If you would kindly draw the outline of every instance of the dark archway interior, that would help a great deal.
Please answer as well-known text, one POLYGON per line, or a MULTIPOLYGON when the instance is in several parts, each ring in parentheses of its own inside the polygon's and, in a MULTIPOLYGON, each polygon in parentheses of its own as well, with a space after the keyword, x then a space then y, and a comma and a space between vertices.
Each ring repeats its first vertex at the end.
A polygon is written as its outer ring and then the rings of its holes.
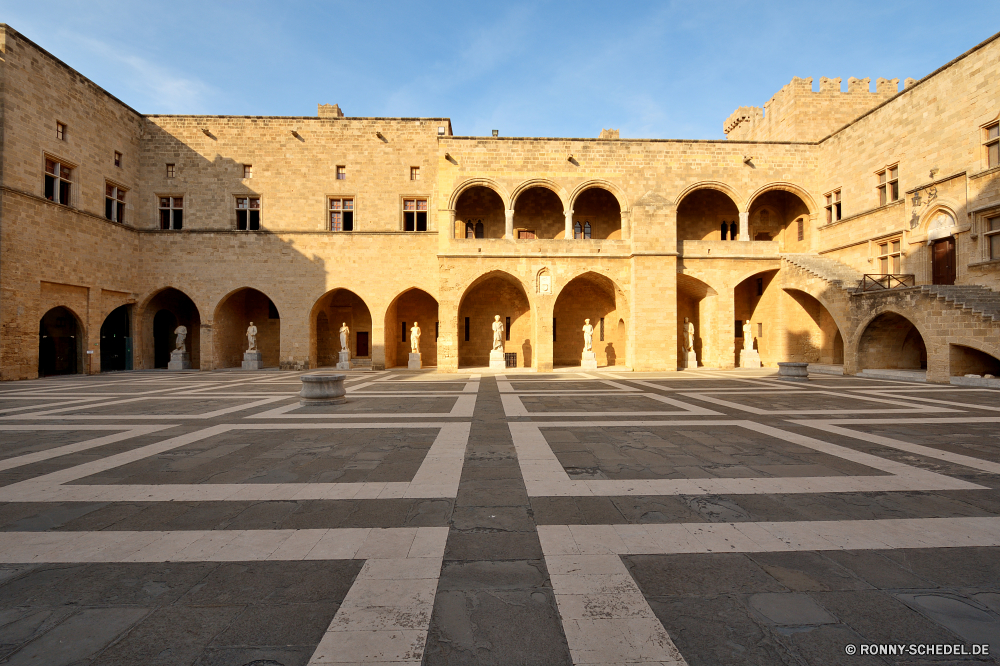
POLYGON ((544 187, 531 187, 520 194, 515 202, 514 213, 514 219, 515 237, 532 237, 540 239, 548 239, 563 238, 565 234, 565 217, 562 203, 558 195, 551 190, 544 187))
POLYGON ((455 205, 456 219, 456 238, 473 238, 477 237, 497 239, 504 237, 505 229, 505 212, 502 198, 493 190, 484 186, 473 186, 462 192, 455 205), (481 227, 481 235, 476 234, 481 227))
POLYGON ((895 313, 884 313, 873 320, 866 328, 860 339, 858 349, 858 369, 927 369, 927 353, 924 341, 915 326, 906 318, 895 313))
POLYGON ((113 371, 131 370, 133 360, 132 353, 131 320, 132 305, 123 305, 114 310, 105 319, 100 330, 100 364, 102 372, 113 371))
POLYGON ((554 325, 553 366, 580 366, 584 347, 583 327, 586 319, 590 319, 590 324, 594 327, 592 348, 596 355, 598 366, 615 365, 620 357, 622 365, 626 359, 624 339, 618 339, 618 322, 621 318, 618 308, 614 284, 608 279, 592 272, 573 278, 560 292, 553 309, 554 325))
POLYGON ((251 321, 257 329, 257 348, 261 353, 261 357, 264 367, 278 367, 280 354, 280 317, 277 309, 269 297, 256 289, 245 288, 232 293, 218 306, 214 320, 215 366, 218 368, 241 367, 244 353, 248 346, 246 331, 251 321))
POLYGON ((749 212, 749 232, 751 240, 778 241, 782 251, 791 252, 807 251, 809 247, 809 210, 801 198, 795 194, 782 190, 771 190, 760 195, 752 202, 749 212), (802 241, 798 239, 798 223, 802 220, 802 241))
POLYGON ((724 193, 713 189, 700 189, 687 194, 677 207, 677 237, 678 241, 721 240, 734 240, 739 238, 739 211, 732 199, 724 193), (722 222, 727 225, 727 238, 722 238, 721 231, 722 222), (731 238, 730 229, 736 232, 736 238, 731 238))
POLYGON ((49 310, 40 320, 39 345, 39 361, 38 372, 39 376, 74 374, 83 373, 83 331, 76 317, 69 309, 60 306, 49 310))
POLYGON ((463 297, 459 309, 458 334, 458 360, 460 366, 488 367, 493 338, 492 325, 497 314, 505 325, 504 353, 517 354, 516 367, 531 367, 533 360, 533 322, 528 299, 522 287, 513 279, 494 274, 484 279, 470 288, 463 297))
POLYGON ((431 295, 420 289, 410 289, 397 297, 386 311, 384 330, 385 340, 386 368, 407 365, 411 349, 410 330, 415 322, 419 325, 421 362, 423 367, 433 367, 437 365, 437 339, 439 331, 438 312, 438 303, 431 295))
POLYGON ((340 350, 339 333, 342 324, 346 324, 350 330, 348 344, 352 359, 358 358, 367 360, 372 358, 372 319, 370 311, 364 300, 354 293, 345 289, 336 289, 323 296, 318 303, 314 311, 315 320, 314 327, 315 332, 317 367, 331 367, 338 363, 340 350))
POLYGON ((609 191, 599 188, 592 188, 584 191, 578 196, 573 205, 573 216, 574 230, 579 226, 582 231, 586 225, 590 225, 590 238, 597 239, 621 239, 621 208, 617 198, 609 191))
POLYGON ((967 346, 952 344, 949 347, 950 362, 949 367, 949 376, 963 376, 967 374, 1000 376, 1000 359, 979 350, 967 346))
POLYGON ((194 302, 184 293, 174 288, 167 288, 157 294, 147 304, 143 318, 143 349, 144 367, 166 368, 169 361, 171 352, 175 349, 176 337, 174 332, 181 324, 187 328, 186 348, 189 353, 192 368, 200 368, 200 331, 201 325, 200 314, 194 302))

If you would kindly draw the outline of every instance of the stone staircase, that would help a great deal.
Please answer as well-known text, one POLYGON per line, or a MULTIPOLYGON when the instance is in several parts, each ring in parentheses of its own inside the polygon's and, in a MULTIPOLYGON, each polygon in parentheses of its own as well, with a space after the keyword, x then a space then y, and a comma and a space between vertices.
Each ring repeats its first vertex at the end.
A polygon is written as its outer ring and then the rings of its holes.
POLYGON ((842 289, 853 291, 858 289, 864 275, 853 268, 834 259, 814 254, 781 254, 782 258, 792 264, 842 289))
POLYGON ((1000 322, 1000 293, 979 285, 923 285, 918 288, 923 292, 956 306, 970 311, 994 322, 1000 322))

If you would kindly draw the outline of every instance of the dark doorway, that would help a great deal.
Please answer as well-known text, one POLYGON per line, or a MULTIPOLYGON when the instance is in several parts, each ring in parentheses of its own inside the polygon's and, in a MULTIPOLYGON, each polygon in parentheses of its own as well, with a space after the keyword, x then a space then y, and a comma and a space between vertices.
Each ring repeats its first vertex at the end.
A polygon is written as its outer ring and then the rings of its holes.
POLYGON ((65 307, 56 307, 46 313, 41 320, 39 338, 39 357, 38 372, 39 376, 74 374, 82 373, 82 331, 74 314, 65 307))
POLYGON ((932 270, 933 284, 940 285, 954 285, 956 276, 956 264, 955 241, 954 237, 950 237, 934 241, 932 247, 932 270))
POLYGON ((102 325, 100 333, 101 337, 100 362, 102 372, 111 371, 132 370, 132 364, 131 308, 128 304, 116 309, 109 314, 102 325))
POLYGON ((369 332, 357 332, 357 338, 356 357, 369 357, 369 332))
POLYGON ((153 324, 154 346, 154 368, 167 368, 170 359, 170 355, 175 345, 175 338, 174 331, 177 325, 177 319, 171 311, 164 309, 156 313, 153 324))

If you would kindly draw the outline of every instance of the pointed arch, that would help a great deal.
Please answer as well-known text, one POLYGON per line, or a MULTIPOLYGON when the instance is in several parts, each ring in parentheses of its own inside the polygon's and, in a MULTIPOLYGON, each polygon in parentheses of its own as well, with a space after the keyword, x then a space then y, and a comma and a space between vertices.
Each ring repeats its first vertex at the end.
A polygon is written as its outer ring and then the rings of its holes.
POLYGON ((814 215, 818 212, 818 208, 813 198, 807 190, 793 183, 782 181, 775 181, 762 186, 752 193, 747 200, 746 208, 741 208, 741 212, 749 212, 755 200, 763 194, 770 191, 784 191, 796 195, 803 203, 806 207, 810 215, 814 215))
POLYGON ((568 210, 569 200, 569 195, 565 189, 557 183, 549 179, 543 178, 538 178, 525 181, 520 184, 511 192, 508 209, 514 209, 518 198, 526 191, 533 188, 538 187, 550 190, 558 197, 563 207, 563 211, 568 210))
POLYGON ((503 348, 505 354, 515 355, 516 367, 533 367, 536 362, 535 354, 534 323, 535 314, 528 297, 529 289, 522 280, 510 273, 500 270, 491 270, 480 275, 470 282, 459 300, 458 311, 458 320, 455 324, 458 353, 458 363, 460 367, 484 367, 489 365, 493 338, 492 325, 495 316, 500 316, 505 326, 503 348))
POLYGON ((367 302, 357 293, 344 287, 336 287, 327 291, 318 298, 310 310, 309 320, 310 334, 309 364, 311 368, 336 366, 340 361, 341 349, 339 331, 342 325, 346 324, 350 331, 347 337, 348 355, 350 367, 371 367, 374 358, 373 317, 367 302))
POLYGON ((81 374, 85 372, 84 357, 86 333, 82 318, 69 306, 58 305, 45 312, 39 321, 38 377, 71 374, 81 374))
POLYGON ((248 342, 246 332, 251 322, 257 329, 256 342, 264 367, 280 367, 280 314, 272 299, 262 291, 254 287, 244 286, 232 290, 219 299, 213 313, 214 368, 241 367, 248 342))
MULTIPOLYGON (((187 340, 186 345, 192 367, 196 369, 201 368, 201 317, 199 308, 195 302, 187 293, 173 286, 165 286, 151 292, 139 302, 135 319, 136 326, 134 351, 139 353, 134 361, 134 367, 143 369, 166 368, 175 344, 176 336, 175 332, 177 326, 184 326, 187 330, 187 340), (157 317, 161 311, 170 315, 157 317)), ((205 368, 211 369, 210 362, 205 368)))
POLYGON ((411 329, 414 324, 418 324, 420 329, 419 352, 422 367, 437 367, 437 342, 439 330, 439 308, 437 299, 423 287, 411 286, 398 293, 386 309, 384 327, 385 367, 408 366, 409 355, 411 351, 411 329))
POLYGON ((737 208, 739 212, 745 212, 748 208, 743 197, 732 187, 727 184, 720 181, 699 181, 688 186, 679 193, 673 202, 675 207, 679 205, 688 195, 698 190, 705 189, 715 190, 724 194, 730 199, 737 208))
POLYGON ((573 209, 577 200, 581 194, 590 189, 602 189, 611 193, 618 201, 620 209, 622 213, 627 213, 631 210, 628 199, 624 191, 618 186, 610 181, 603 179, 592 179, 583 182, 573 189, 568 198, 568 205, 567 210, 573 209))
POLYGON ((629 321, 629 305, 625 292, 615 280, 602 272, 593 270, 582 270, 565 281, 556 294, 553 309, 554 326, 552 366, 580 366, 584 348, 583 327, 587 318, 594 328, 592 349, 600 366, 627 365, 630 352, 624 322, 629 321))

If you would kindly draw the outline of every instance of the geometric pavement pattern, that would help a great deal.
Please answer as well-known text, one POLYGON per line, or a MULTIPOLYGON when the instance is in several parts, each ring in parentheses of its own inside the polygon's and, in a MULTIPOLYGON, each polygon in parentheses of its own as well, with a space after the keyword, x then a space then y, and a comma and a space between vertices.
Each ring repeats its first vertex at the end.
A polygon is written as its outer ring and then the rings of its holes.
POLYGON ((0 664, 215 664, 264 666, 318 664, 886 664, 999 663, 1000 638, 1000 391, 821 375, 801 383, 782 381, 766 370, 619 373, 602 371, 549 374, 447 375, 411 371, 347 372, 347 404, 301 408, 299 372, 137 372, 10 383, 0 394, 0 664))

